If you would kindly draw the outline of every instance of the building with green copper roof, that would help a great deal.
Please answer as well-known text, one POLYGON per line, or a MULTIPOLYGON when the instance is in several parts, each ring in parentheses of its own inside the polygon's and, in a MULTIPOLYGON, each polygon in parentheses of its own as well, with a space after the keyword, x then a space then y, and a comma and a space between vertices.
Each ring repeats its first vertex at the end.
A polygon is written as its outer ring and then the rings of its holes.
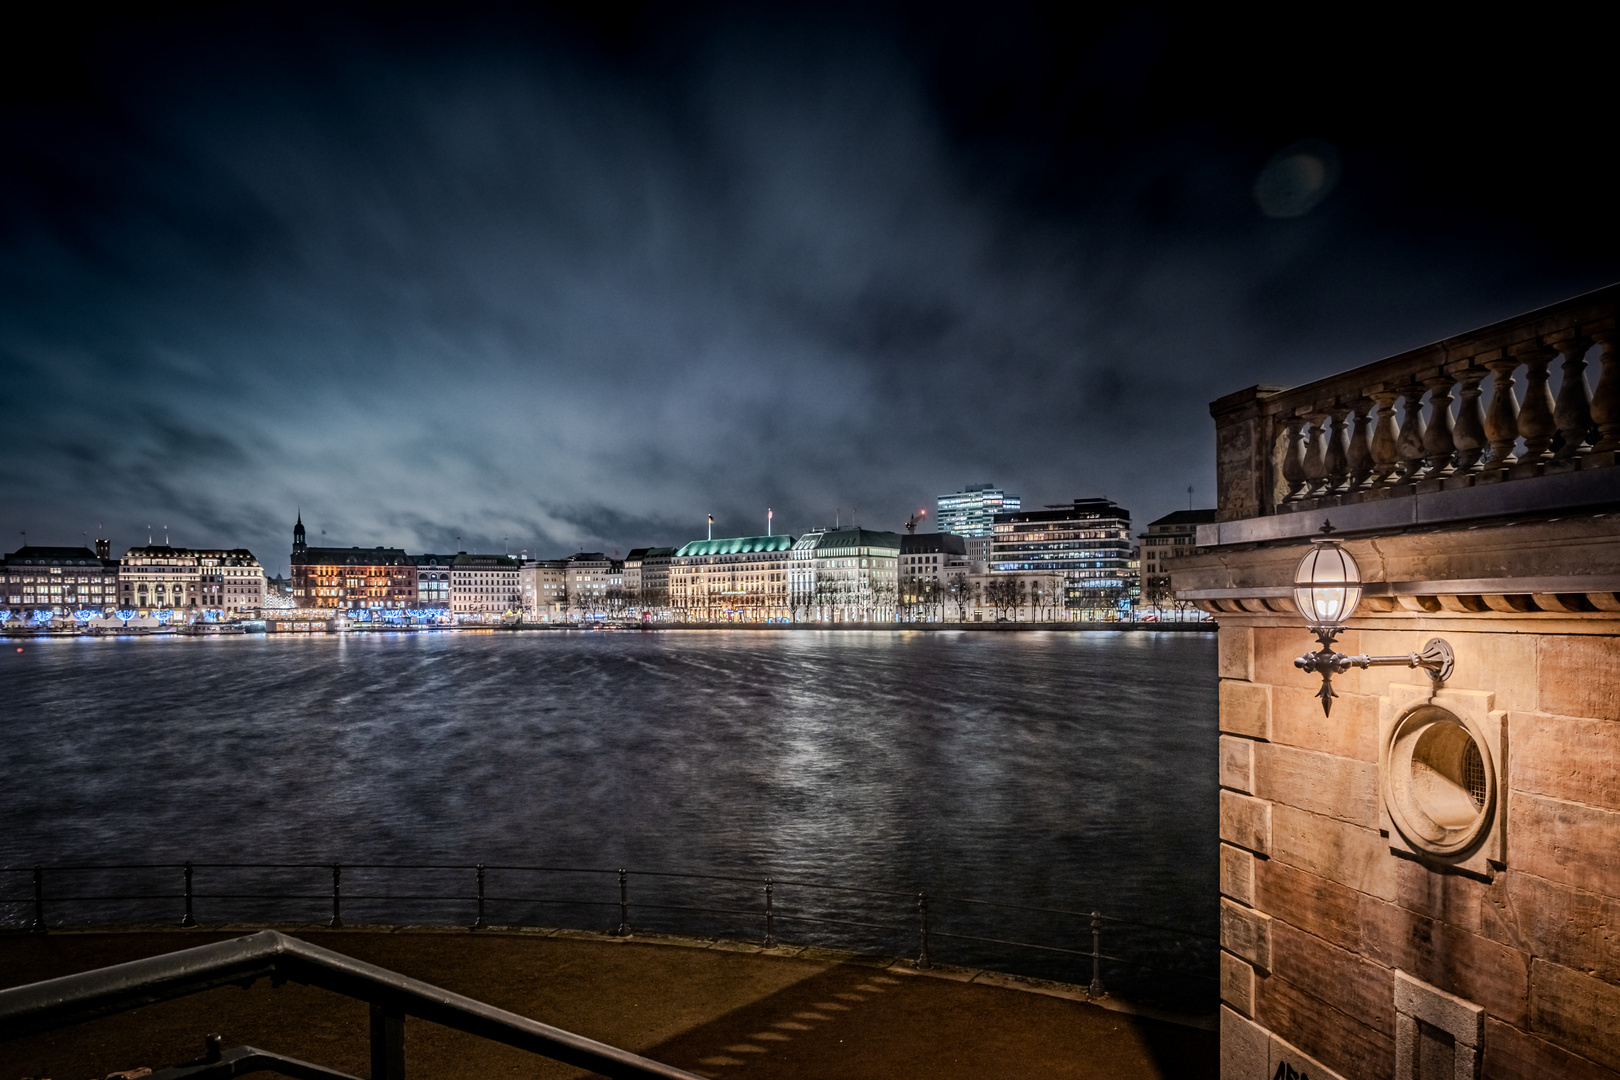
POLYGON ((682 546, 671 559, 669 570, 669 605, 679 616, 689 621, 714 622, 757 622, 790 620, 792 613, 789 601, 788 563, 795 538, 786 534, 693 541, 682 546))
POLYGON ((782 552, 791 549, 795 539, 788 535, 772 535, 716 539, 689 542, 676 551, 676 557, 683 558, 702 556, 717 556, 782 552))

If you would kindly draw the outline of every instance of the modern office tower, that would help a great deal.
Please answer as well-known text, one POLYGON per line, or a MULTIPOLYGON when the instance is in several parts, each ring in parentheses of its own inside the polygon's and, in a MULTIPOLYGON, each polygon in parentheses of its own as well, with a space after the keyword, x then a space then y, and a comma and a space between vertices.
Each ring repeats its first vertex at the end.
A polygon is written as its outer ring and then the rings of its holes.
POLYGON ((936 527, 940 533, 948 533, 964 537, 992 537, 995 514, 1021 510, 1021 498, 1017 495, 1008 495, 1001 489, 989 483, 981 485, 969 485, 959 492, 938 497, 936 527))
POLYGON ((1130 568, 1133 547, 1129 512, 1106 499, 1077 499, 1068 504, 1048 504, 1044 509, 997 514, 994 525, 994 541, 990 567, 991 575, 1019 575, 1033 580, 1061 582, 1065 608, 1106 618, 1130 600, 1138 585, 1130 568))

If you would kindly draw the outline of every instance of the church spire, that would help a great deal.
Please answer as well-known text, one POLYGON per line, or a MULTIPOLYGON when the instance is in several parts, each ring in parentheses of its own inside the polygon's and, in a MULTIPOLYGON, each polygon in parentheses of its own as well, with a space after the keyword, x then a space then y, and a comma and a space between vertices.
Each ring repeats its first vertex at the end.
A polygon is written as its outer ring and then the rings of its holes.
POLYGON ((293 533, 293 548, 294 552, 300 552, 304 550, 306 546, 306 532, 301 520, 301 506, 298 511, 297 519, 293 533))

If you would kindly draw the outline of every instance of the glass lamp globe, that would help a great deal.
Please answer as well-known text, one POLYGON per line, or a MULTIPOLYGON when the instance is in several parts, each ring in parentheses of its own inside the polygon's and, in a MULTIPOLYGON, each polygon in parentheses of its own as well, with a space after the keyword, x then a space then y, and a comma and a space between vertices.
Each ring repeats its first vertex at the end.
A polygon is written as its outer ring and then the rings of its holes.
POLYGON ((1297 566, 1293 584, 1294 603, 1309 626, 1314 629, 1340 629, 1355 611, 1362 594, 1360 569, 1354 558, 1334 540, 1316 540, 1297 566))

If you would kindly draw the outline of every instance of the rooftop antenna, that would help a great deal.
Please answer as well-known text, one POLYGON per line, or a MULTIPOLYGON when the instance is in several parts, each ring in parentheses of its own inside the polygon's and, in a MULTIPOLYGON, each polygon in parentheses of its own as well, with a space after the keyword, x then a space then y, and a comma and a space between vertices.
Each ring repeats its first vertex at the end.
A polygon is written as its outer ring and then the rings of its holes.
POLYGON ((153 526, 149 523, 148 529, 149 529, 148 545, 151 546, 153 543, 153 526))
POLYGON ((841 527, 841 507, 835 507, 835 530, 841 527))

